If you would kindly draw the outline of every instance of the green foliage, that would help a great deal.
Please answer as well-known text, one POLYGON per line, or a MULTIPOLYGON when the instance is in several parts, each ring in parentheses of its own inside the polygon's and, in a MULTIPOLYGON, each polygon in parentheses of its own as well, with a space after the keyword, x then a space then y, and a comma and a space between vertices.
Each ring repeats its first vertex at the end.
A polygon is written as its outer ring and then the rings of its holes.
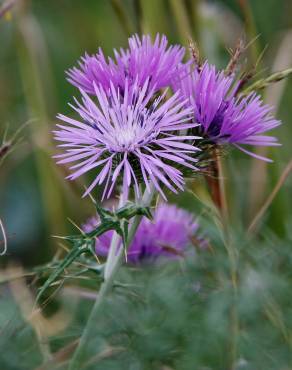
MULTIPOLYGON (((292 278, 290 265, 292 261, 289 240, 281 240, 269 233, 263 242, 252 240, 248 243, 238 233, 232 237, 232 245, 236 250, 236 263, 237 285, 235 294, 230 279, 231 265, 219 233, 213 225, 209 223, 209 229, 213 230, 212 249, 201 250, 190 247, 188 256, 185 260, 163 261, 155 265, 146 265, 139 267, 124 267, 118 275, 113 293, 108 298, 93 329, 96 335, 87 346, 87 358, 82 369, 92 370, 125 369, 129 368, 159 370, 164 368, 184 370, 201 369, 230 369, 232 364, 237 369, 249 369, 262 368, 270 370, 288 369, 290 365, 291 343, 291 295, 287 294, 292 278), (235 362, 232 355, 232 350, 236 351, 235 362)), ((48 368, 66 368, 66 363, 59 360, 57 353, 69 346, 81 334, 93 303, 94 296, 88 299, 83 298, 77 303, 65 294, 68 315, 75 305, 74 320, 59 336, 49 338, 53 351, 52 358, 56 360, 48 364, 48 368)), ((30 330, 26 325, 17 331, 13 354, 8 352, 1 359, 3 369, 23 369, 22 364, 12 365, 21 353, 26 364, 34 357, 38 347, 38 343, 34 335, 25 336, 30 330), (28 348, 26 353, 21 352, 25 342, 28 348)), ((12 338, 8 328, 4 326, 2 339, 7 345, 12 338)), ((12 316, 5 309, 2 303, 2 312, 6 318, 12 316)), ((14 320, 13 325, 15 329, 19 324, 14 320)), ((88 291, 84 284, 81 290, 88 291)))

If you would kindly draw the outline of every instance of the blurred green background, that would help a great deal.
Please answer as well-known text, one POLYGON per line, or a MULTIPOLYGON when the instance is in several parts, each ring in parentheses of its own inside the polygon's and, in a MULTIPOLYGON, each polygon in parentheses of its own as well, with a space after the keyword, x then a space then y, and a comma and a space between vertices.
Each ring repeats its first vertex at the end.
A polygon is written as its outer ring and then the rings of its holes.
MULTIPOLYGON (((223 68, 228 62, 228 49, 234 47, 238 38, 243 36, 247 41, 254 40, 247 52, 248 63, 253 64, 265 49, 258 69, 259 77, 292 66, 292 0, 226 0, 222 1, 184 0, 17 0, 0 2, 0 143, 8 129, 6 141, 21 127, 20 140, 0 166, 0 216, 8 236, 8 254, 0 262, 3 268, 16 259, 27 268, 49 260, 58 247, 51 235, 68 233, 72 228, 67 217, 79 224, 94 212, 91 200, 80 198, 87 179, 81 179, 74 183, 65 180, 66 169, 57 166, 52 158, 56 151, 51 135, 58 112, 71 113, 67 103, 79 93, 66 81, 64 71, 73 66, 84 52, 93 53, 101 46, 105 54, 112 55, 113 48, 125 47, 131 33, 164 33, 172 43, 183 43, 187 48, 189 35, 197 42, 203 57, 223 68), (11 10, 1 12, 10 2, 11 10)), ((267 165, 234 150, 225 159, 225 172, 230 221, 237 243, 237 256, 244 256, 236 266, 239 274, 243 273, 245 278, 264 272, 259 280, 280 294, 279 302, 272 306, 271 330, 259 325, 258 308, 263 302, 258 302, 251 312, 242 312, 248 317, 249 325, 259 330, 260 338, 251 341, 247 351, 255 351, 251 367, 246 366, 244 358, 231 368, 266 369, 289 369, 291 364, 291 303, 288 299, 291 283, 292 197, 292 179, 288 178, 263 217, 259 232, 251 242, 247 240, 243 233, 278 181, 285 167, 291 159, 292 121, 292 85, 291 78, 267 88, 263 93, 265 101, 275 106, 276 117, 283 121, 283 125, 275 132, 283 146, 269 151, 267 155, 274 159, 274 163, 267 165), (275 353, 269 349, 267 356, 255 348, 253 343, 265 342, 270 335, 275 353), (247 267, 260 267, 262 272, 250 272, 247 267), (266 359, 265 366, 261 365, 262 357, 266 359), (269 357, 278 359, 273 362, 269 357)), ((190 360, 191 348, 181 364, 172 363, 164 366, 161 358, 152 362, 147 358, 140 367, 124 357, 118 367, 115 363, 92 368, 112 369, 228 369, 226 362, 219 360, 225 345, 221 339, 230 333, 225 331, 224 303, 229 304, 230 285, 216 301, 216 285, 208 299, 212 325, 205 326, 200 305, 191 314, 199 316, 201 321, 191 329, 210 336, 197 355, 196 367, 192 367, 190 360), (211 333, 216 325, 220 326, 214 340, 211 333), (210 363, 210 352, 215 356, 210 363)), ((201 202, 189 192, 171 200, 202 216, 202 222, 215 247, 223 251, 216 256, 216 264, 209 256, 203 272, 195 266, 188 267, 197 277, 209 279, 219 268, 217 263, 222 263, 222 269, 227 268, 221 240, 211 221, 203 216, 208 213, 201 202)), ((166 294, 161 299, 173 320, 176 316, 170 307, 173 302, 184 315, 190 298, 185 290, 181 291, 170 270, 173 286, 157 287, 166 294), (177 298, 172 302, 167 295, 172 289, 177 298)), ((35 368, 41 360, 35 352, 31 362, 20 367, 9 360, 3 363, 3 370, 35 368)), ((4 312, 8 312, 11 303, 6 297, 5 286, 1 294, 3 314, 0 322, 6 323, 4 312)), ((199 179, 191 187, 200 196, 205 197, 203 180, 199 179)), ((243 278, 242 299, 253 300, 257 295, 246 298, 249 282, 243 278)), ((196 337, 185 336, 186 344, 204 340, 200 334, 196 337)), ((124 301, 120 304, 122 313, 135 309, 124 301)), ((169 332, 186 328, 186 323, 180 323, 177 328, 168 328, 169 332)), ((149 282, 148 272, 144 271, 141 278, 149 282)), ((158 343, 167 343, 165 338, 156 338, 158 343)), ((154 307, 149 319, 160 310, 154 307)), ((150 294, 155 294, 154 282, 150 294)), ((125 279, 134 279, 126 275, 125 279)))

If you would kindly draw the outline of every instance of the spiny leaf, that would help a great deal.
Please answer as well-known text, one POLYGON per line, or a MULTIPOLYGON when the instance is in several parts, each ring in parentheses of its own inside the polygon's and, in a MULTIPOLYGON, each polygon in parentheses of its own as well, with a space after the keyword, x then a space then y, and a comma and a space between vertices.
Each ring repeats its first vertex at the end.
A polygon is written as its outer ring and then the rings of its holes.
POLYGON ((85 251, 85 250, 78 245, 72 248, 72 249, 62 261, 59 266, 56 267, 56 268, 43 285, 40 289, 38 295, 37 293, 36 302, 37 304, 45 291, 62 273, 79 255, 85 251))
POLYGON ((101 221, 102 222, 106 221, 109 218, 113 217, 113 212, 110 211, 101 207, 97 204, 96 205, 96 209, 101 221))
POLYGON ((145 216, 152 220, 150 208, 134 204, 135 203, 129 203, 115 212, 109 211, 98 206, 97 209, 101 222, 95 229, 88 233, 80 232, 80 234, 67 236, 55 236, 68 241, 73 244, 72 248, 63 260, 56 264, 56 266, 53 272, 48 278, 40 290, 36 298, 36 303, 39 301, 46 289, 50 287, 63 272, 67 268, 80 256, 85 253, 88 253, 95 256, 95 246, 96 238, 109 230, 113 230, 121 236, 123 244, 125 247, 128 236, 128 221, 136 215, 145 216))
POLYGON ((128 220, 133 217, 137 215, 144 216, 150 219, 152 219, 152 215, 149 207, 142 206, 132 203, 128 203, 123 207, 116 211, 116 213, 115 213, 118 219, 124 219, 128 220))

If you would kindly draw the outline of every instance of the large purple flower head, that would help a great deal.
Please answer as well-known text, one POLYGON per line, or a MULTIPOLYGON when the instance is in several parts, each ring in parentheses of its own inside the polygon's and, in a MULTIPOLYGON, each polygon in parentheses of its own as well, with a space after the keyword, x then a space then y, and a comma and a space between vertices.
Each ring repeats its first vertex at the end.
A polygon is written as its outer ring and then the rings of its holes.
POLYGON ((89 193, 95 186, 104 184, 104 195, 109 197, 118 178, 122 178, 125 195, 133 183, 137 195, 139 195, 139 180, 140 178, 149 190, 150 181, 164 197, 161 183, 173 192, 177 192, 177 188, 183 190, 184 182, 183 175, 177 166, 196 169, 192 163, 197 161, 192 156, 198 150, 194 145, 194 141, 198 136, 181 135, 179 130, 185 130, 195 127, 195 123, 189 123, 191 108, 184 108, 185 102, 180 100, 177 93, 165 101, 166 92, 160 97, 153 98, 154 89, 149 90, 149 81, 147 80, 141 89, 137 83, 130 90, 126 81, 123 97, 111 83, 111 96, 107 95, 102 87, 98 87, 94 84, 95 92, 98 103, 97 104, 82 90, 82 104, 75 99, 76 105, 71 107, 81 116, 79 121, 61 114, 57 117, 66 124, 57 124, 57 130, 54 131, 55 139, 61 142, 60 146, 66 151, 58 156, 60 164, 79 162, 70 167, 73 172, 68 178, 74 179, 91 170, 96 170, 96 177, 84 195, 89 193))
MULTIPOLYGON (((143 218, 140 224, 133 240, 127 251, 127 258, 130 263, 140 263, 144 261, 155 260, 159 257, 163 256, 168 257, 176 257, 183 256, 193 239, 200 240, 197 234, 199 226, 193 215, 184 210, 178 208, 174 205, 164 204, 160 204, 156 209, 153 216, 153 221, 143 218)), ((96 253, 100 256, 106 257, 109 251, 113 231, 109 231, 97 238, 96 245, 96 253)), ((86 222, 83 226, 84 232, 90 232, 98 225, 99 220, 93 217, 86 222)), ((203 246, 204 241, 201 240, 203 246)))
POLYGON ((121 93, 125 90, 126 81, 131 87, 137 81, 140 87, 144 86, 145 82, 149 79, 149 89, 155 88, 156 91, 170 85, 171 80, 176 73, 179 66, 183 58, 185 51, 183 47, 177 45, 168 47, 168 42, 166 36, 157 35, 153 43, 149 35, 145 35, 140 39, 138 35, 133 35, 129 40, 129 46, 126 50, 114 51, 115 57, 106 59, 100 48, 96 55, 91 55, 86 54, 79 63, 79 68, 75 67, 71 69, 67 72, 69 82, 90 94, 95 94, 94 81, 98 87, 100 84, 106 92, 110 92, 110 83, 113 83, 114 87, 119 88, 121 93))
POLYGON ((279 145, 276 138, 264 134, 277 126, 281 123, 271 115, 272 108, 267 105, 264 105, 260 97, 256 93, 252 93, 245 97, 236 97, 237 84, 234 80, 234 76, 226 76, 222 70, 218 72, 214 66, 210 65, 206 62, 201 69, 188 66, 180 77, 174 78, 174 90, 181 90, 184 96, 188 98, 193 110, 195 121, 201 125, 202 135, 214 143, 221 144, 232 144, 245 152, 261 159, 269 161, 267 158, 260 157, 241 147, 241 144, 260 146, 274 146, 279 145))

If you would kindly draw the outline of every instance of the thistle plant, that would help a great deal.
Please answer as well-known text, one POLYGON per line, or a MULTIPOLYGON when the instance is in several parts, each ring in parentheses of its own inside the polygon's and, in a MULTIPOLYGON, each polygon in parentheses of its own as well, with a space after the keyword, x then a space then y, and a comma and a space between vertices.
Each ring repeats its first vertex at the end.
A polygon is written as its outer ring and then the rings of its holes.
MULTIPOLYGON (((119 208, 127 205, 131 188, 134 189, 136 204, 142 202, 141 207, 148 207, 156 191, 166 200, 164 187, 175 193, 179 190, 183 191, 185 183, 183 171, 179 169, 177 165, 196 171, 197 153, 200 149, 194 144, 200 137, 182 132, 188 132, 198 124, 191 119, 191 108, 186 106, 186 100, 182 100, 177 92, 168 98, 167 92, 158 92, 163 87, 167 87, 175 71, 177 62, 181 61, 184 49, 177 47, 166 49, 167 42, 165 37, 159 38, 152 44, 148 35, 141 40, 136 36, 129 41, 129 50, 116 53, 117 64, 110 60, 107 66, 101 52, 94 60, 90 59, 89 64, 81 65, 82 71, 71 71, 71 79, 80 89, 82 96, 82 104, 75 99, 76 105, 71 107, 80 115, 80 121, 60 114, 58 118, 66 124, 58 124, 54 134, 56 140, 61 142, 60 147, 65 149, 65 153, 57 155, 60 165, 77 161, 71 168, 74 172, 68 177, 72 180, 93 169, 97 174, 83 196, 88 195, 97 186, 105 185, 102 198, 111 196, 115 186, 121 184, 121 190, 119 208), (140 189, 144 187, 145 192, 142 198, 140 189), (175 67, 170 70, 169 67, 176 61, 175 67), (101 74, 99 67, 106 72, 101 74)), ((70 365, 70 369, 77 369, 81 363, 86 343, 90 336, 91 322, 95 320, 104 298, 110 289, 123 256, 121 244, 122 239, 126 255, 142 217, 136 215, 129 227, 126 223, 118 226, 113 234, 104 273, 104 281, 80 342, 70 365)), ((75 255, 84 253, 83 242, 79 245, 74 243, 75 255)), ((94 229, 91 235, 100 236, 94 229)), ((92 238, 89 246, 92 250, 92 238)), ((64 263, 59 270, 63 269, 64 263)), ((55 278, 56 272, 51 279, 55 278)))
POLYGON ((80 340, 69 366, 70 370, 79 370, 86 354, 86 347, 91 337, 93 323, 98 320, 100 310, 113 285, 118 270, 123 261, 136 264, 144 261, 153 262, 163 256, 168 258, 185 256, 185 247, 195 239, 204 244, 203 240, 197 234, 198 224, 194 218, 186 212, 153 200, 160 198, 167 202, 169 192, 175 193, 186 190, 186 179, 196 174, 206 174, 205 164, 212 170, 212 154, 223 146, 234 146, 256 158, 269 160, 247 150, 244 145, 263 146, 279 146, 276 138, 265 133, 281 124, 271 115, 271 108, 263 103, 260 96, 254 91, 242 95, 243 84, 234 71, 241 51, 237 50, 225 71, 218 71, 206 61, 202 63, 194 51, 191 60, 184 61, 185 51, 180 45, 168 46, 167 37, 157 35, 153 43, 148 35, 141 37, 135 35, 129 39, 129 48, 114 52, 114 58, 106 58, 101 49, 93 57, 87 54, 79 61, 79 66, 67 71, 68 81, 79 89, 81 100, 74 98, 74 104, 69 104, 78 117, 59 115, 54 135, 60 151, 55 157, 59 165, 69 165, 71 172, 67 179, 74 180, 90 171, 93 177, 83 196, 91 196, 96 188, 102 188, 102 198, 96 201, 98 217, 87 222, 77 235, 62 237, 72 245, 68 255, 59 263, 40 291, 38 297, 75 261, 88 255, 106 257, 106 262, 101 271, 103 282, 80 340), (101 207, 99 202, 111 197, 114 191, 119 194, 118 208, 110 211, 101 207), (155 204, 159 204, 153 212, 153 221, 150 209, 155 204))

